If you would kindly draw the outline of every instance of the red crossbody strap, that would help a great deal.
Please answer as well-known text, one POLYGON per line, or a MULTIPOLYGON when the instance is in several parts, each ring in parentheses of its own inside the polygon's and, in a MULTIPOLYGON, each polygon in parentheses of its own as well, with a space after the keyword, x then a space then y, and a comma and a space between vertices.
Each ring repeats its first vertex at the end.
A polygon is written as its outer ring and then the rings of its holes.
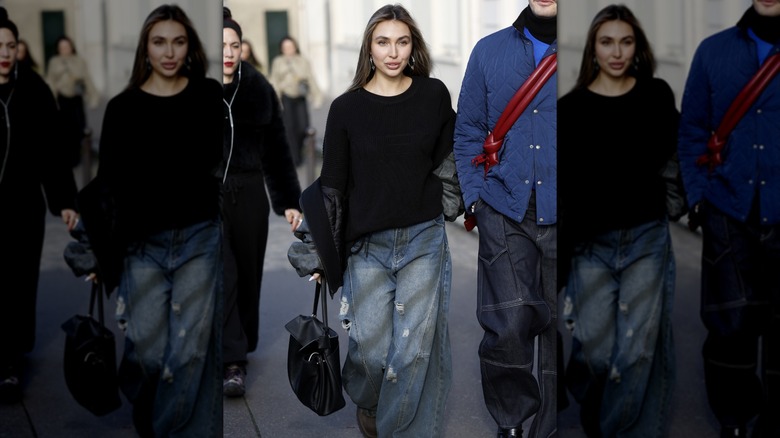
POLYGON ((727 137, 742 117, 752 105, 763 90, 780 70, 780 52, 767 58, 761 67, 754 75, 736 97, 728 109, 720 124, 708 141, 706 153, 701 155, 695 162, 699 165, 708 165, 710 171, 716 166, 722 163, 721 151, 725 146, 727 137))
POLYGON ((501 147, 506 133, 537 94, 545 83, 555 72, 557 68, 557 52, 542 59, 537 66, 510 100, 499 118, 493 131, 488 135, 483 144, 483 152, 474 158, 471 162, 477 166, 481 164, 485 164, 485 175, 491 167, 498 164, 498 151, 501 147))
POLYGON ((554 53, 542 59, 535 69, 518 90, 509 102, 507 106, 497 122, 495 128, 492 132, 494 139, 503 139, 505 135, 539 91, 545 83, 557 69, 557 54, 554 53))

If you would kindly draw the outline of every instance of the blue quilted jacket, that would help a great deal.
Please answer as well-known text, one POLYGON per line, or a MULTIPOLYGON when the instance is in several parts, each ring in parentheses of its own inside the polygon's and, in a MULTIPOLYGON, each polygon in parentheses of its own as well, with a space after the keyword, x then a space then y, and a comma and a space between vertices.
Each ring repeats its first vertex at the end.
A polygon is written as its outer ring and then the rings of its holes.
MULTIPOLYGON (((718 126, 729 106, 744 85, 759 68, 756 43, 749 36, 744 28, 732 27, 708 37, 701 43, 694 56, 682 99, 678 152, 689 205, 693 205, 705 199, 725 214, 742 222, 746 220, 756 195, 760 196, 760 214, 762 226, 780 224, 780 75, 776 76, 742 118, 730 135, 722 155, 724 162, 709 173, 706 166, 697 166, 694 161, 705 152, 709 136, 718 126)), ((780 52, 780 46, 776 45, 769 54, 780 52)))
MULTIPOLYGON (((536 222, 543 226, 557 223, 556 199, 557 195, 556 174, 557 139, 556 135, 557 73, 552 76, 506 134, 499 156, 500 162, 485 175, 483 166, 476 167, 470 160, 482 152, 483 140, 494 127, 509 100, 535 68, 533 42, 511 25, 483 38, 475 46, 469 60, 459 95, 454 148, 460 182, 466 207, 480 199, 507 217, 519 222, 523 220, 533 188, 536 192, 536 222)), ((552 43, 544 56, 548 56, 557 51, 557 42, 552 43)))

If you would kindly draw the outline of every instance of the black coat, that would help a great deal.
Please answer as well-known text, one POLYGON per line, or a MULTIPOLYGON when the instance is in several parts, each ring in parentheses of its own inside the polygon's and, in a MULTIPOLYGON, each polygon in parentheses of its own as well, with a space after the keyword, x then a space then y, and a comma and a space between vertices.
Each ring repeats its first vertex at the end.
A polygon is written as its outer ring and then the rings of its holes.
POLYGON ((223 106, 224 114, 224 158, 223 169, 227 166, 229 175, 262 171, 264 177, 274 213, 282 215, 285 209, 292 208, 299 209, 299 199, 301 192, 296 170, 293 163, 281 116, 281 109, 276 93, 267 79, 248 63, 242 62, 239 70, 234 77, 233 83, 225 85, 223 106))
POLYGON ((3 119, 0 125, 0 164, 2 171, 0 182, 0 203, 20 214, 41 214, 40 206, 46 202, 51 213, 58 216, 63 208, 75 208, 76 185, 71 166, 66 160, 67 151, 62 142, 62 121, 53 95, 45 81, 32 69, 19 68, 18 77, 3 85, 2 97, 6 112, 0 107, 0 115, 3 119), (10 145, 6 143, 10 137, 10 145))

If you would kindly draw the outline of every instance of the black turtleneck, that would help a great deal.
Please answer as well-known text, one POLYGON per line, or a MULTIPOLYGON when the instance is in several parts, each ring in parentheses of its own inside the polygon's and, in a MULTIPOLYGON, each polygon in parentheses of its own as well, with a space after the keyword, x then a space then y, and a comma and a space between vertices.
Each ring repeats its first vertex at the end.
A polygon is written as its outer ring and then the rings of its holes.
POLYGON ((751 6, 743 15, 736 25, 741 28, 750 28, 762 40, 772 44, 780 43, 780 16, 763 16, 757 13, 755 9, 751 6))
POLYGON ((513 25, 517 29, 522 32, 523 28, 527 28, 531 34, 537 39, 547 44, 551 44, 557 39, 557 17, 540 17, 535 15, 528 5, 520 14, 513 25))

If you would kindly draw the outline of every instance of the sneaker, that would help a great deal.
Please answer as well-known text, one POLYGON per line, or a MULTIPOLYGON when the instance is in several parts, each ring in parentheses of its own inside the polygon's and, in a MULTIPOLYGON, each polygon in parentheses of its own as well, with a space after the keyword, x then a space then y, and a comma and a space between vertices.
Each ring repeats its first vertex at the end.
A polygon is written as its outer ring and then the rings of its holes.
POLYGON ((235 364, 231 364, 226 367, 224 380, 223 381, 223 394, 228 397, 242 397, 245 393, 245 384, 246 372, 243 366, 235 364))
POLYGON ((378 438, 376 423, 376 417, 375 413, 372 414, 369 410, 358 407, 356 412, 358 426, 360 431, 365 438, 378 438))
POLYGON ((0 381, 0 403, 7 404, 12 404, 20 402, 22 398, 22 393, 19 375, 11 374, 3 377, 0 381))

